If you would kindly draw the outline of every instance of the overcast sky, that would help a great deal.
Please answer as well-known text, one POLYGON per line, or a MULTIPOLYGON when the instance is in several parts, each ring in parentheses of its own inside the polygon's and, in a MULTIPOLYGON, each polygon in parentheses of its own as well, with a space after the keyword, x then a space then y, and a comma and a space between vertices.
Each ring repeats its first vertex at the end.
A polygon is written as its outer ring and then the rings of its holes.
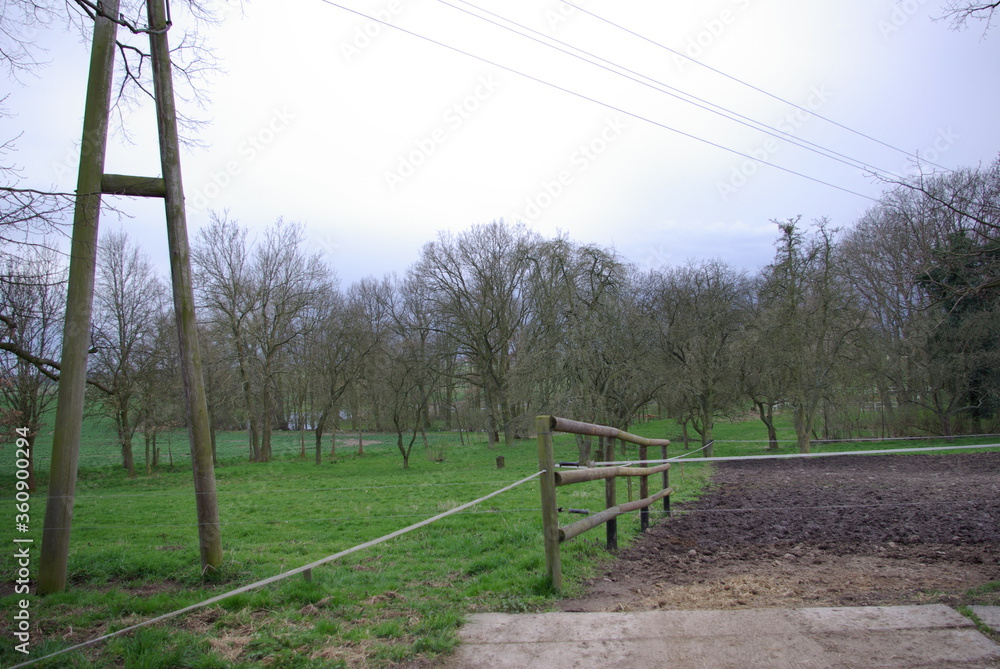
MULTIPOLYGON (((978 22, 959 32, 940 19, 943 0, 841 0, 832 3, 783 0, 622 1, 580 0, 576 4, 606 21, 554 0, 338 0, 338 4, 388 21, 404 33, 320 0, 255 1, 227 12, 219 25, 201 30, 225 70, 210 80, 208 107, 189 111, 212 122, 196 134, 207 148, 184 151, 183 168, 192 235, 216 209, 259 231, 278 218, 305 223, 313 249, 325 254, 344 282, 405 269, 439 230, 458 231, 494 219, 519 220, 548 237, 561 231, 577 241, 612 246, 642 268, 716 257, 751 270, 771 260, 777 230, 770 219, 829 217, 835 226, 850 226, 885 188, 859 165, 898 175, 912 172, 915 153, 948 169, 990 163, 1000 151, 998 110, 1000 39, 978 22), (604 68, 630 70, 629 79, 483 21, 448 4, 479 14, 477 6, 601 58, 604 68), (694 97, 812 143, 848 165, 683 102, 662 90, 694 97)), ((0 121, 0 139, 21 134, 14 159, 24 168, 22 186, 74 190, 89 46, 73 33, 54 27, 38 34, 48 64, 22 85, 11 84, 7 107, 16 117, 0 121)), ((159 175, 151 104, 125 115, 134 143, 115 137, 105 169, 112 173, 159 175)), ((125 226, 167 272, 162 202, 123 200, 114 203, 134 218, 105 217, 104 229, 125 226)), ((174 46, 187 20, 175 6, 174 46)))

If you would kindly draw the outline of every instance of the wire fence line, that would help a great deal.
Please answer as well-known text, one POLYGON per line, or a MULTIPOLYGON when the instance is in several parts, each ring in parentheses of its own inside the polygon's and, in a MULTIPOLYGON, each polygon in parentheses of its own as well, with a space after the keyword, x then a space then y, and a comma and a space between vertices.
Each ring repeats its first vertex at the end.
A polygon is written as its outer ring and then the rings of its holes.
MULTIPOLYGON (((860 443, 899 442, 935 440, 977 439, 999 437, 1000 434, 985 433, 979 434, 944 436, 930 436, 866 437, 810 440, 815 444, 860 443)), ((244 439, 223 438, 218 441, 218 447, 224 448, 225 452, 220 452, 218 456, 221 462, 245 461, 249 451, 249 444, 244 439)), ((108 463, 121 462, 121 453, 113 443, 108 448, 108 452, 100 452, 82 453, 80 466, 102 466, 108 463)), ((717 439, 710 443, 721 444, 760 444, 769 443, 788 444, 797 443, 795 439, 780 439, 772 441, 767 439, 750 440, 742 439, 717 439)), ((190 453, 185 439, 178 437, 178 451, 172 454, 173 458, 186 464, 190 459, 190 453)), ((384 438, 379 441, 365 444, 364 448, 371 451, 391 450, 395 448, 395 444, 388 444, 384 438)), ((280 448, 272 451, 273 456, 301 455, 301 449, 299 445, 288 448, 280 448)), ((41 451, 35 454, 35 467, 50 464, 51 453, 41 451)), ((349 454, 349 449, 357 449, 356 437, 353 442, 349 441, 338 446, 344 453, 349 454)), ((158 467, 167 466, 163 444, 157 444, 160 451, 158 467)), ((315 454, 315 445, 313 441, 305 449, 307 459, 315 454)), ((384 437, 383 433, 371 433, 370 438, 384 437)), ((710 444, 706 444, 691 452, 696 452, 707 448, 710 444)), ((141 454, 143 446, 139 445, 135 448, 141 454)), ((324 456, 328 447, 324 445, 324 456)), ((691 453, 687 453, 677 457, 683 457, 691 453)), ((137 459, 137 467, 141 462, 137 459)))
POLYGON ((328 556, 307 564, 235 589, 188 606, 150 619, 142 622, 38 658, 14 665, 10 669, 30 666, 42 661, 91 646, 114 637, 212 605, 237 595, 280 581, 297 574, 303 573, 356 552, 372 547, 421 528, 447 517, 458 513, 515 488, 540 476, 543 472, 536 472, 531 475, 482 497, 391 533, 328 556))
MULTIPOLYGON (((811 443, 841 443, 864 442, 907 441, 932 440, 948 440, 976 438, 990 438, 1000 436, 1000 434, 988 433, 981 434, 967 434, 947 436, 934 435, 887 437, 867 437, 845 438, 811 439, 811 443)), ((715 443, 797 443, 797 439, 784 439, 770 440, 766 439, 756 440, 733 440, 717 439, 715 443)))
POLYGON ((679 456, 666 459, 600 462, 594 464, 604 466, 619 466, 627 463, 636 464, 646 464, 708 462, 741 461, 827 457, 854 455, 873 455, 903 453, 913 453, 956 450, 991 449, 1000 449, 1000 443, 988 444, 948 446, 938 446, 911 448, 810 453, 772 454, 745 456, 729 456, 686 458, 679 456))
MULTIPOLYGON (((217 490, 216 495, 261 494, 277 494, 311 492, 347 492, 361 490, 384 490, 406 488, 410 489, 430 487, 452 487, 470 485, 503 485, 508 481, 476 481, 469 482, 431 483, 367 486, 324 488, 278 489, 261 489, 217 490)), ((192 490, 175 492, 162 492, 78 495, 73 496, 75 500, 127 498, 160 497, 174 496, 189 497, 207 493, 202 493, 192 490)), ((15 497, 0 497, 0 501, 14 501, 15 497)), ((69 496, 54 496, 47 499, 60 499, 69 496)))
MULTIPOLYGON (((383 514, 359 516, 342 516, 315 518, 281 519, 242 521, 226 521, 217 523, 222 526, 241 525, 278 525, 294 523, 327 522, 366 521, 399 518, 425 517, 428 512, 422 513, 398 514, 383 514)), ((540 508, 535 509, 495 509, 480 511, 465 511, 456 515, 472 515, 495 514, 526 512, 540 512, 540 508)), ((94 525, 55 529, 88 530, 119 529, 135 529, 135 524, 128 525, 94 525)), ((202 523, 177 523, 149 524, 143 523, 142 528, 189 527, 199 527, 202 523)))
POLYGON ((666 515, 679 515, 713 513, 737 513, 783 511, 811 511, 853 509, 876 509, 900 507, 958 506, 982 504, 996 504, 1000 507, 1000 502, 996 499, 972 499, 968 500, 952 500, 909 502, 878 504, 854 504, 782 507, 750 507, 695 509, 675 509, 670 512, 660 512, 666 515))

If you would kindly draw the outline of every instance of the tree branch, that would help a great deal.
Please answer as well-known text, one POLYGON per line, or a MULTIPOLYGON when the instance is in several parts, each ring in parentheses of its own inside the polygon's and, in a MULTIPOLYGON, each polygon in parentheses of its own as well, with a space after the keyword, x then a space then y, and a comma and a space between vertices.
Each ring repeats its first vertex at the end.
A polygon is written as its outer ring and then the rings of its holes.
MULTIPOLYGON (((7 351, 33 365, 43 374, 52 380, 59 381, 60 376, 50 371, 47 366, 57 370, 61 369, 60 364, 53 360, 36 356, 28 352, 13 344, 6 342, 0 342, 0 350, 7 351)), ((99 382, 88 378, 87 382, 109 395, 114 395, 113 391, 99 382)), ((7 322, 6 317, 3 321, 7 322)))

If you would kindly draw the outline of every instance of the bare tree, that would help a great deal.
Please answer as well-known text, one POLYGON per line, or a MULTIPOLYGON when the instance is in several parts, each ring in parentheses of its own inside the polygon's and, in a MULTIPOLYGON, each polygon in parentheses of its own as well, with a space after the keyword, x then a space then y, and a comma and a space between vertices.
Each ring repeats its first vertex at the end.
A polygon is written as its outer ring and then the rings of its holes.
MULTIPOLYGON (((534 266, 529 281, 529 313, 518 344, 519 360, 514 372, 516 397, 536 412, 569 414, 578 419, 627 429, 639 409, 652 399, 664 381, 662 376, 651 373, 651 322, 640 301, 641 288, 638 275, 615 251, 597 246, 575 243, 560 237, 538 244, 532 257, 534 266)), ((589 459, 590 441, 582 437, 578 439, 581 461, 589 459)))
POLYGON ((442 375, 442 363, 446 356, 445 337, 432 327, 433 311, 419 283, 412 276, 394 283, 390 292, 383 294, 391 300, 385 306, 389 319, 377 359, 378 386, 397 437, 397 447, 403 459, 403 468, 407 469, 418 432, 426 428, 428 405, 442 375))
POLYGON ((166 309, 166 289, 156 274, 148 258, 137 246, 130 242, 125 232, 108 234, 99 248, 95 300, 93 374, 112 392, 95 394, 96 402, 114 423, 124 466, 130 476, 135 476, 132 438, 139 424, 143 406, 143 388, 149 384, 158 364, 157 330, 166 309))
POLYGON ((258 284, 258 307, 250 312, 248 330, 254 353, 254 360, 260 371, 259 402, 262 420, 261 445, 261 457, 265 462, 272 458, 271 438, 275 408, 275 390, 283 372, 282 357, 289 343, 308 334, 317 319, 307 317, 318 307, 322 295, 332 290, 329 280, 329 270, 318 254, 306 253, 304 229, 300 224, 287 224, 281 220, 265 231, 263 242, 255 249, 253 271, 258 284))
POLYGON ((780 233, 775 261, 765 269, 765 284, 762 297, 767 315, 778 327, 773 329, 772 343, 782 351, 781 363, 785 368, 786 398, 792 409, 798 447, 801 452, 809 452, 813 433, 824 396, 832 386, 837 368, 848 354, 864 318, 844 277, 834 241, 836 232, 824 218, 816 222, 814 234, 808 239, 799 228, 799 218, 777 223, 780 233))
POLYGON ((781 362, 784 351, 777 345, 774 337, 775 329, 781 327, 773 319, 773 315, 765 308, 760 298, 763 282, 759 276, 751 282, 753 299, 749 300, 749 310, 746 329, 737 343, 738 350, 737 359, 740 384, 743 393, 752 403, 768 434, 768 448, 773 451, 779 448, 775 418, 776 408, 785 400, 787 393, 786 367, 781 362))
POLYGON ((986 30, 990 27, 994 12, 1000 7, 1000 2, 978 2, 971 0, 948 0, 944 8, 944 17, 952 22, 953 28, 958 29, 964 28, 970 20, 981 20, 986 22, 986 30))
POLYGON ((871 208, 843 240, 844 256, 849 262, 852 285, 868 315, 866 334, 872 345, 862 349, 876 375, 882 410, 892 430, 900 431, 912 426, 926 428, 912 409, 929 412, 936 417, 940 433, 952 434, 957 418, 966 413, 975 421, 994 415, 998 386, 994 373, 997 335, 995 313, 1000 285, 996 279, 998 267, 996 213, 991 211, 993 169, 984 171, 964 171, 927 180, 921 189, 899 187, 885 194, 879 203, 871 208), (898 407, 910 410, 897 416, 898 407))
POLYGON ((746 277, 720 261, 710 261, 701 264, 666 270, 661 274, 656 291, 655 314, 661 328, 658 340, 669 371, 671 394, 678 405, 673 408, 682 418, 688 416, 700 435, 707 456, 711 457, 715 416, 720 412, 731 407, 738 399, 739 388, 736 359, 739 335, 746 325, 749 293, 746 277))
POLYGON ((56 388, 52 373, 44 366, 35 364, 30 360, 53 359, 58 357, 62 323, 62 307, 65 278, 65 266, 53 251, 43 248, 30 248, 26 260, 10 257, 5 258, 0 281, 0 332, 4 333, 0 342, 0 396, 8 413, 6 422, 11 429, 26 428, 28 444, 28 484, 31 491, 35 490, 34 451, 45 413, 52 407, 56 388))
POLYGON ((191 257, 199 275, 199 298, 212 325, 226 334, 226 340, 239 373, 243 394, 245 415, 249 426, 251 460, 268 461, 272 457, 271 435, 277 405, 278 383, 285 369, 284 349, 303 336, 318 322, 314 312, 322 303, 321 297, 332 290, 328 269, 317 254, 307 254, 303 227, 299 224, 287 224, 280 220, 265 231, 263 240, 251 249, 247 241, 247 230, 234 221, 216 215, 210 225, 200 231, 191 257))
POLYGON ((225 216, 213 213, 210 225, 199 230, 192 251, 192 260, 197 276, 196 285, 202 313, 217 337, 221 346, 227 348, 238 372, 243 403, 244 421, 248 428, 250 457, 253 462, 262 460, 260 444, 261 416, 254 389, 257 383, 252 358, 253 354, 250 331, 251 314, 258 306, 258 298, 247 239, 248 230, 225 216))
POLYGON ((507 445, 513 443, 513 419, 509 385, 515 358, 515 346, 527 315, 528 303, 523 297, 532 264, 530 258, 540 238, 522 225, 509 225, 499 220, 489 224, 480 225, 457 235, 441 234, 438 240, 425 245, 412 272, 430 301, 434 312, 434 327, 451 339, 454 349, 467 360, 468 370, 463 375, 467 381, 481 390, 486 418, 488 440, 491 447, 498 439, 498 430, 503 429, 507 445))
POLYGON ((387 316, 384 310, 389 300, 379 295, 391 289, 388 283, 365 279, 351 286, 346 297, 338 291, 331 291, 327 294, 319 325, 308 337, 308 364, 315 369, 314 381, 319 410, 314 422, 316 464, 322 463, 322 438, 332 419, 336 420, 336 413, 342 397, 362 373, 366 361, 379 347, 387 316))

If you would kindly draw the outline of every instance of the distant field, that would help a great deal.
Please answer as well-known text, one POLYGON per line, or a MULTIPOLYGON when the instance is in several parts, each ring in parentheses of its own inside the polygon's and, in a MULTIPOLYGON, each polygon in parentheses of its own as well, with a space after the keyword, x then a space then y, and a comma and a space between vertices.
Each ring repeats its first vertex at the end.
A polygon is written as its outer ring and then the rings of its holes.
MULTIPOLYGON (((430 451, 418 441, 405 471, 393 435, 366 434, 365 455, 356 456, 357 434, 341 434, 336 458, 331 461, 327 437, 322 466, 314 465, 311 434, 306 433, 306 459, 299 459, 299 433, 275 433, 275 461, 265 464, 248 463, 245 433, 220 433, 217 478, 226 562, 220 574, 204 583, 199 571, 193 489, 185 432, 160 437, 161 464, 151 476, 142 475, 142 440, 136 440, 138 478, 127 479, 109 428, 89 420, 85 432, 74 520, 69 592, 44 598, 31 596, 33 657, 104 634, 357 545, 492 492, 537 471, 536 441, 526 440, 489 450, 480 434, 471 445, 460 445, 457 433, 429 432, 430 451), (496 469, 496 456, 504 455, 506 468, 496 469), (168 445, 175 465, 168 465, 168 445)), ((466 512, 316 570, 310 584, 299 576, 234 598, 213 607, 52 662, 49 666, 222 667, 302 667, 377 666, 446 652, 455 642, 455 631, 465 615, 478 611, 532 611, 553 608, 554 596, 545 583, 538 485, 534 480, 466 512)), ((609 556, 603 549, 603 530, 597 529, 562 547, 566 594, 574 594, 609 556)), ((9 521, 0 524, 0 540, 11 547, 14 536, 12 447, 0 449, 0 507, 9 521)), ((675 504, 698 495, 709 477, 708 465, 693 463, 674 468, 675 504)), ((559 489, 559 504, 574 508, 603 509, 602 482, 559 489)), ((32 572, 36 572, 45 502, 44 485, 31 499, 31 532, 15 536, 34 538, 32 572)), ((763 427, 749 422, 717 426, 717 439, 763 439, 763 427)), ((11 619, 0 619, 0 666, 24 659, 13 651, 11 619)), ((633 432, 652 437, 678 437, 679 429, 664 420, 633 426, 633 432)), ((715 455, 763 453, 766 443, 736 445, 719 441, 715 455)), ((577 452, 571 436, 557 437, 557 460, 576 460, 577 452)), ((632 516, 618 522, 623 547, 635 538, 639 518, 632 516)), ((4 578, 0 607, 9 612, 16 604, 12 579, 4 578)), ((839 444, 837 448, 859 450, 876 444, 839 444)), ((630 495, 624 482, 617 487, 622 502, 630 495)), ((12 558, 4 558, 4 573, 11 573, 12 558)), ((47 470, 47 458, 39 458, 39 471, 47 470)))

